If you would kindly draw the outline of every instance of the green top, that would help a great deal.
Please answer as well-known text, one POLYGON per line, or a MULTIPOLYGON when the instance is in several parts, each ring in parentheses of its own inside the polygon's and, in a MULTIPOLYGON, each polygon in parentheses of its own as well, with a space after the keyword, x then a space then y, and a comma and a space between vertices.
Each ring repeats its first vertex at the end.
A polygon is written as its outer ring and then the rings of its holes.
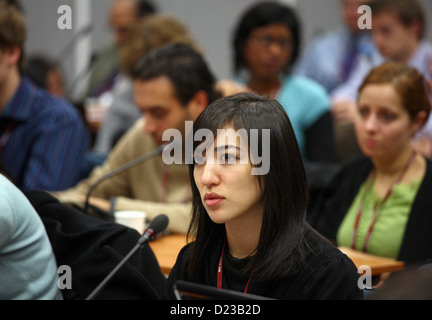
MULTIPOLYGON (((382 207, 377 210, 378 217, 372 232, 367 250, 368 253, 384 257, 397 258, 403 238, 410 211, 416 195, 422 181, 422 177, 412 181, 409 185, 399 184, 395 185, 392 193, 382 207)), ((351 247, 353 233, 355 222, 361 201, 364 199, 363 204, 363 212, 359 223, 355 245, 357 250, 362 251, 368 231, 373 219, 373 211, 375 203, 383 200, 377 196, 372 182, 372 188, 365 188, 367 181, 361 185, 360 189, 343 220, 339 228, 337 235, 337 246, 351 247)))

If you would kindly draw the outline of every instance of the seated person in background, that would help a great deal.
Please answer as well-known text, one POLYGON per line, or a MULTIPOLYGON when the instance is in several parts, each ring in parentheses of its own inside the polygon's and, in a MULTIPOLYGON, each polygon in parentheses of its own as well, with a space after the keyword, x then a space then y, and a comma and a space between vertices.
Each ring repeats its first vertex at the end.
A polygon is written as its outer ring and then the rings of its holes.
POLYGON ((20 189, 55 190, 62 190, 70 187, 77 183, 80 169, 90 142, 90 137, 84 122, 76 108, 64 99, 51 96, 44 90, 38 88, 26 77, 22 75, 24 58, 23 51, 26 35, 26 25, 24 17, 15 6, 0 4, 0 76, 2 80, 0 84, 0 159, 20 189))
POLYGON ((149 16, 158 10, 151 1, 143 0, 113 0, 108 15, 108 23, 113 35, 113 39, 111 43, 105 46, 96 53, 90 65, 90 79, 87 87, 78 99, 78 103, 83 103, 86 98, 91 97, 99 97, 104 93, 112 89, 119 71, 118 52, 125 42, 129 32, 133 27, 141 18, 149 16))
POLYGON ((157 48, 169 43, 185 43, 197 48, 197 46, 186 27, 174 17, 163 15, 155 14, 141 19, 137 25, 131 30, 124 44, 120 50, 120 64, 122 72, 119 76, 116 86, 117 90, 113 91, 113 102, 108 110, 104 121, 97 134, 95 144, 92 150, 97 154, 106 156, 120 136, 130 128, 142 115, 134 100, 133 89, 133 84, 131 78, 134 66, 140 58, 153 49, 157 48))
POLYGON ((361 15, 358 11, 359 6, 368 4, 371 0, 339 0, 340 4, 340 10, 343 26, 339 28, 316 36, 310 43, 302 54, 295 67, 295 72, 313 79, 325 87, 328 93, 346 81, 355 65, 358 57, 360 53, 369 56, 375 51, 370 30, 366 29, 359 29, 358 22, 361 15))
MULTIPOLYGON (((80 182, 77 186, 57 194, 62 202, 78 201, 82 206, 89 188, 101 177, 115 169, 139 157, 152 151, 167 142, 161 139, 166 129, 178 129, 183 135, 185 130, 185 121, 193 121, 209 103, 221 96, 215 89, 216 81, 203 57, 190 46, 183 44, 169 44, 151 51, 138 62, 133 75, 135 101, 144 116, 130 128, 111 151, 103 165, 94 169, 88 178, 80 182)), ((90 203, 106 210, 138 210, 145 211, 149 220, 162 213, 166 214, 169 218, 168 230, 175 232, 186 232, 190 219, 190 207, 191 195, 186 164, 164 164, 161 154, 100 184, 94 191, 90 203)))
POLYGON ((249 93, 240 93, 216 101, 207 107, 196 121, 193 128, 195 140, 197 131, 206 130, 205 141, 194 141, 193 152, 193 162, 190 166, 190 179, 193 195, 193 214, 188 235, 195 239, 182 249, 168 279, 168 295, 173 298, 173 286, 177 279, 277 299, 356 299, 361 297, 361 292, 357 286, 358 274, 353 262, 311 228, 305 221, 305 216, 308 197, 305 171, 293 129, 283 107, 275 100, 249 93), (252 143, 252 130, 257 130, 257 143, 252 143), (259 154, 263 162, 256 161, 259 154))
POLYGON ((413 136, 422 128, 430 112, 430 106, 424 78, 417 70, 404 64, 393 62, 386 62, 369 73, 359 91, 358 108, 354 119, 357 141, 364 155, 346 162, 322 196, 311 208, 311 224, 320 232, 338 245, 348 247, 375 255, 402 260, 408 265, 414 263, 423 263, 432 257, 432 163, 412 147, 411 142, 413 136))
POLYGON ((42 55, 32 55, 28 60, 25 67, 24 74, 35 84, 39 87, 46 90, 52 95, 61 97, 65 95, 64 78, 61 70, 57 63, 42 55))
MULTIPOLYGON (((341 8, 341 15, 344 26, 340 28, 330 31, 322 35, 318 35, 308 46, 300 58, 295 68, 295 72, 315 80, 324 86, 329 94, 348 80, 359 61, 360 60, 372 57, 377 51, 373 43, 371 32, 367 29, 359 29, 358 22, 361 16, 361 12, 358 12, 359 6, 369 4, 371 0, 339 0, 341 8)), ((355 140, 355 134, 352 129, 352 124, 348 124, 336 122, 334 124, 335 151, 338 163, 343 162, 346 158, 355 154, 360 154, 360 151, 355 143, 343 143, 346 141, 351 141, 355 140)))
POLYGON ((233 43, 234 55, 234 70, 236 74, 236 80, 246 85, 253 92, 275 98, 281 103, 291 120, 303 158, 307 162, 335 162, 335 153, 333 139, 333 120, 330 113, 330 101, 325 89, 318 83, 308 78, 292 74, 290 70, 296 60, 300 47, 300 24, 294 11, 290 7, 277 2, 259 2, 251 7, 241 16, 234 33, 233 43))
MULTIPOLYGON (((336 139, 345 145, 355 144, 355 138, 347 141, 346 137, 350 137, 349 132, 353 130, 352 124, 354 115, 356 111, 356 102, 359 88, 365 77, 373 67, 379 66, 385 61, 393 61, 407 64, 415 68, 424 76, 427 81, 432 81, 430 66, 432 59, 432 45, 424 39, 426 27, 426 18, 424 9, 418 0, 372 0, 369 5, 372 11, 372 34, 374 43, 379 52, 372 57, 363 56, 359 61, 348 80, 331 93, 332 101, 332 113, 337 125, 345 126, 346 129, 337 134, 336 139)), ((432 158, 432 116, 412 140, 416 147, 427 157, 432 158)))
POLYGON ((58 277, 56 260, 44 226, 39 216, 25 196, 17 187, 2 174, 0 174, 0 300, 63 300, 62 294, 58 287, 58 277))

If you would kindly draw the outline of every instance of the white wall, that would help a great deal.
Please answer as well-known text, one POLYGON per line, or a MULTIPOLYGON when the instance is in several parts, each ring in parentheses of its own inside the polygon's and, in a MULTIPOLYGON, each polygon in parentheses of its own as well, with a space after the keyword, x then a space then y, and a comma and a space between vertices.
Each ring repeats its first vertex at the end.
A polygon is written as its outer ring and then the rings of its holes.
MULTIPOLYGON (((74 24, 72 30, 58 30, 57 21, 60 16, 57 12, 58 7, 64 4, 69 5, 72 9, 74 21, 80 20, 83 16, 77 16, 78 10, 76 6, 78 2, 87 1, 92 2, 89 6, 91 11, 92 31, 89 43, 90 51, 94 51, 105 43, 111 40, 106 21, 107 14, 111 0, 21 0, 25 10, 29 29, 27 44, 26 48, 28 53, 43 52, 62 61, 69 84, 80 71, 76 69, 78 50, 71 50, 62 57, 57 56, 66 47, 78 30, 77 23, 74 24)), ((174 15, 187 25, 190 31, 204 49, 207 60, 215 74, 221 78, 230 77, 232 65, 231 34, 238 17, 245 8, 256 1, 254 0, 153 0, 159 8, 160 12, 174 15)), ((339 10, 339 0, 280 0, 283 2, 296 4, 303 26, 303 37, 305 43, 315 34, 340 25, 339 10)), ((432 0, 422 0, 429 16, 429 20, 427 38, 432 40, 432 0)), ((81 55, 77 60, 84 59, 81 55)))

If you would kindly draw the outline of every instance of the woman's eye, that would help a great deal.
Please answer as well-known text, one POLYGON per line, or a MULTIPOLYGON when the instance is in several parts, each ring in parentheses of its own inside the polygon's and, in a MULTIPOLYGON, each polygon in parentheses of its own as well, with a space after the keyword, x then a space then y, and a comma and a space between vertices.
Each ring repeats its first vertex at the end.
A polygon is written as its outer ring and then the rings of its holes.
POLYGON ((233 164, 237 162, 237 158, 235 154, 225 153, 220 158, 220 162, 223 164, 233 164))
POLYGON ((363 118, 367 117, 369 113, 367 109, 363 108, 362 108, 358 109, 358 111, 359 115, 363 118))
POLYGON ((155 119, 160 120, 165 118, 167 114, 166 110, 161 109, 157 109, 152 111, 151 112, 151 116, 155 119))
POLYGON ((393 114, 389 113, 383 113, 381 116, 381 118, 384 119, 382 120, 386 122, 390 122, 392 121, 396 118, 395 117, 393 114))

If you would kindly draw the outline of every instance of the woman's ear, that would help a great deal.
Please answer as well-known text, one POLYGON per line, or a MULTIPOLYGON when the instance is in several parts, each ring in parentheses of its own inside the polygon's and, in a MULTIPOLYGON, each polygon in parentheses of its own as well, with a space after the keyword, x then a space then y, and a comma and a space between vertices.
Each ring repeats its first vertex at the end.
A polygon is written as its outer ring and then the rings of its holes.
POLYGON ((427 117, 427 113, 424 111, 420 111, 415 117, 412 122, 412 133, 413 135, 417 133, 423 126, 426 122, 428 118, 427 117))

